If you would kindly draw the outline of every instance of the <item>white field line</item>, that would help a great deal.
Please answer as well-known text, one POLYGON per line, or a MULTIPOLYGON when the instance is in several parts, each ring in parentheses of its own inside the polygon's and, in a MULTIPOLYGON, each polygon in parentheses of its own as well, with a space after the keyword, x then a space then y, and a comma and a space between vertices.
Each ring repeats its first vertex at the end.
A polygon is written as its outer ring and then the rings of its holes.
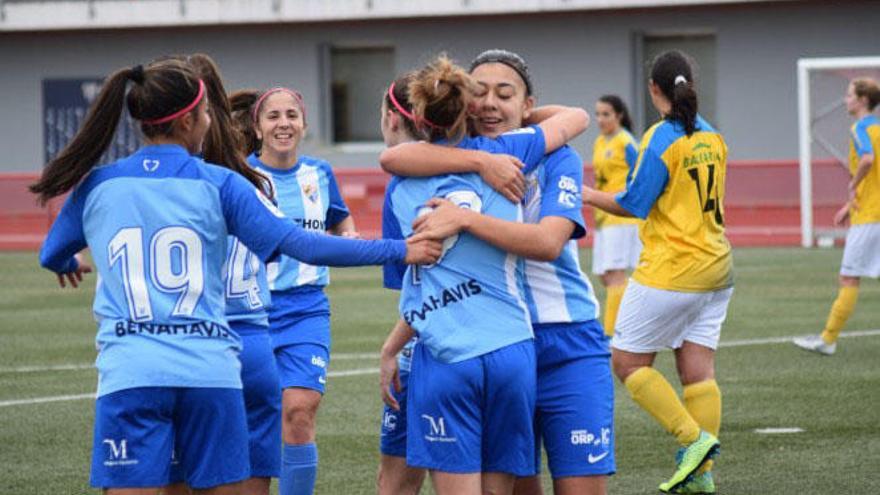
MULTIPOLYGON (((5 407, 53 402, 80 400, 94 398, 94 392, 89 394, 67 395, 0 401, 0 408, 5 407)), ((788 343, 798 336, 788 336, 757 339, 734 340, 720 343, 718 347, 732 347, 768 345, 783 343, 788 343)), ((349 370, 333 371, 327 373, 328 378, 359 376, 379 373, 378 368, 358 368, 349 370)), ((880 335, 880 329, 859 331, 852 331, 840 334, 840 338, 852 338, 876 336, 880 335)), ((378 358, 379 354, 362 353, 364 354, 342 354, 348 356, 361 356, 365 359, 378 358)), ((0 372, 18 372, 13 368, 0 368, 0 372)), ((49 367, 43 367, 41 371, 54 371, 49 367)), ((330 359, 336 359, 335 355, 330 359)), ((69 365, 73 366, 83 366, 81 365, 69 365)))

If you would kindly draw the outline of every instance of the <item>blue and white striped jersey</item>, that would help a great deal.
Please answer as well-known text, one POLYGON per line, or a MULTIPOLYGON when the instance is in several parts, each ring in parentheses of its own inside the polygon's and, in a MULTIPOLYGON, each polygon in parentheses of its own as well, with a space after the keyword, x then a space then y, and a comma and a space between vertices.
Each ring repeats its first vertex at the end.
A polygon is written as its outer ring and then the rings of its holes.
POLYGON ((538 223, 543 217, 556 216, 566 218, 575 223, 576 227, 571 239, 564 248, 559 258, 551 262, 546 262, 525 260, 525 284, 528 305, 532 324, 584 322, 599 317, 599 305, 590 281, 580 268, 576 239, 586 234, 581 202, 581 185, 583 181, 583 164, 579 155, 570 146, 565 146, 548 155, 534 168, 526 168, 527 190, 524 200, 524 220, 528 223, 538 223))
POLYGON ((226 315, 229 323, 238 334, 242 333, 268 330, 268 309, 271 305, 271 296, 266 271, 266 265, 236 237, 229 236, 228 241, 226 267, 226 315))
MULTIPOLYGON (((335 177, 329 164, 323 160, 307 156, 300 156, 296 164, 289 170, 276 169, 263 164, 255 154, 248 158, 250 164, 268 176, 273 184, 279 209, 288 217, 294 220, 306 230, 324 232, 348 217, 350 213, 339 192, 335 177)), ((267 265, 269 285, 272 291, 282 291, 306 285, 326 286, 329 282, 329 269, 325 266, 313 266, 286 256, 281 256, 267 265)))

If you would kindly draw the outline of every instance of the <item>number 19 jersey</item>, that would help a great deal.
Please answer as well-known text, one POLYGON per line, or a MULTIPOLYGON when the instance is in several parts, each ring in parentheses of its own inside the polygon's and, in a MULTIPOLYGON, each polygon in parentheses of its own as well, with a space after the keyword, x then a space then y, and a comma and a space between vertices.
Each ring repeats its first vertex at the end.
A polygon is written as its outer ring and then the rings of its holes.
POLYGON ((733 286, 731 248, 724 232, 724 213, 723 206, 727 160, 727 147, 721 135, 698 115, 694 134, 687 136, 682 125, 665 119, 651 127, 644 136, 633 177, 626 190, 617 196, 617 202, 625 209, 645 221, 640 227, 640 236, 644 247, 633 278, 641 284, 660 289, 687 292, 713 291, 733 286))

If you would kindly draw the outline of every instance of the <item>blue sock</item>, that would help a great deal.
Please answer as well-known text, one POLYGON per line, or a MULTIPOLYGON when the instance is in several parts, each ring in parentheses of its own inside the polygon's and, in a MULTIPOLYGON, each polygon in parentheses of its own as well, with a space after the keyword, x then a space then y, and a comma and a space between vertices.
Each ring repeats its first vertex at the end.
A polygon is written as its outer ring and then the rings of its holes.
POLYGON ((279 495, 312 495, 314 491, 318 462, 318 452, 316 444, 293 445, 285 443, 283 447, 282 460, 282 467, 279 480, 279 495))

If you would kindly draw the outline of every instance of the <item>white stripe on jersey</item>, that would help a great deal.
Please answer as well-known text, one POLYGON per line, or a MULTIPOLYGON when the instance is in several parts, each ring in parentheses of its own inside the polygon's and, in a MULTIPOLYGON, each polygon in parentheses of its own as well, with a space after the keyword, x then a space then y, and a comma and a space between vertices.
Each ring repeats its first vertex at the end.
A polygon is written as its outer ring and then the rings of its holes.
POLYGON ((572 322, 571 317, 568 310, 565 289, 556 274, 555 266, 550 263, 530 260, 526 260, 526 275, 535 305, 536 314, 532 320, 540 322, 572 322))
POLYGON ((597 298, 596 299, 595 291, 588 276, 583 271, 580 267, 579 256, 579 248, 576 240, 570 240, 565 248, 577 268, 577 271, 581 279, 588 288, 588 298, 595 308, 595 318, 599 319, 601 312, 601 307, 597 298))
MULTIPOLYGON (((317 168, 304 163, 296 174, 298 183, 300 187, 300 191, 304 214, 304 221, 311 219, 324 219, 324 203, 320 187, 320 177, 317 168)), ((300 262, 296 283, 299 286, 316 283, 318 280, 318 267, 300 262)))
MULTIPOLYGON (((505 259, 505 267, 506 285, 508 293, 515 299, 522 310, 525 322, 532 322, 527 304, 516 275, 517 266, 521 261, 519 256, 508 253, 505 259)), ((523 211, 521 205, 517 205, 517 223, 523 223, 523 211)))

